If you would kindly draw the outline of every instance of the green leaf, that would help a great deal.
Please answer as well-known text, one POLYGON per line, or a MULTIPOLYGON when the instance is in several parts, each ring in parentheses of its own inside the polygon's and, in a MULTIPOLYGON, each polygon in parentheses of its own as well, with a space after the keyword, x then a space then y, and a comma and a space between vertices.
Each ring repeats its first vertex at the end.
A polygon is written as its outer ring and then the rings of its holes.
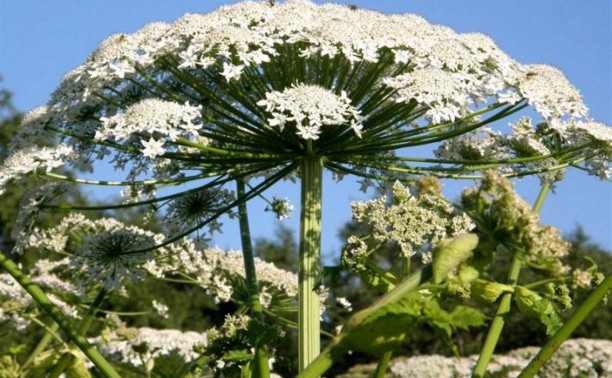
POLYGON ((553 335, 563 324, 563 323, 552 302, 540 296, 539 294, 524 287, 516 286, 514 298, 518 308, 525 315, 537 318, 546 326, 546 331, 547 335, 553 335))
POLYGON ((409 295, 397 302, 392 303, 377 309, 357 325, 344 332, 341 336, 343 347, 349 350, 362 352, 379 353, 396 348, 405 340, 407 334, 416 323, 422 307, 422 302, 418 299, 422 296, 417 293, 417 296, 409 295))
POLYGON ((471 327, 480 327, 485 325, 485 321, 487 317, 480 311, 476 309, 470 307, 464 306, 456 306, 450 314, 451 319, 451 323, 453 327, 466 330, 471 327))
POLYGON ((463 306, 458 306, 451 314, 441 308, 436 297, 426 297, 417 291, 406 295, 398 300, 377 309, 360 323, 341 336, 343 346, 349 350, 374 353, 379 353, 396 348, 406 339, 413 326, 419 323, 425 323, 430 325, 441 334, 444 340, 454 352, 458 352, 451 339, 453 329, 457 328, 466 329, 472 327, 484 325, 485 316, 477 310, 463 306))
POLYGON ((247 336, 251 344, 256 347, 264 346, 273 343, 278 337, 278 330, 271 326, 254 319, 248 323, 247 336))
POLYGON ((8 352, 11 354, 18 354, 25 350, 28 347, 24 344, 19 344, 10 348, 9 348, 8 352))
POLYGON ((224 354, 222 358, 225 361, 234 361, 239 362, 244 361, 248 361, 253 359, 253 354, 248 350, 232 350, 225 353, 224 354))
POLYGON ((471 282, 471 294, 474 299, 488 303, 492 303, 496 301, 503 293, 509 292, 513 292, 514 290, 512 286, 484 280, 480 279, 477 279, 471 282))
POLYGON ((433 258, 432 262, 434 283, 439 283, 446 278, 447 275, 455 269, 462 263, 472 256, 473 251, 478 244, 478 237, 474 234, 464 234, 450 239, 446 239, 440 242, 433 252, 433 258))
POLYGON ((250 361, 250 362, 244 365, 241 370, 240 375, 241 378, 251 378, 253 371, 253 361, 250 361))
POLYGON ((368 261, 365 265, 359 264, 354 267, 355 270, 359 272, 360 276, 364 283, 382 293, 388 292, 394 289, 398 279, 391 273, 384 270, 372 263, 368 261))

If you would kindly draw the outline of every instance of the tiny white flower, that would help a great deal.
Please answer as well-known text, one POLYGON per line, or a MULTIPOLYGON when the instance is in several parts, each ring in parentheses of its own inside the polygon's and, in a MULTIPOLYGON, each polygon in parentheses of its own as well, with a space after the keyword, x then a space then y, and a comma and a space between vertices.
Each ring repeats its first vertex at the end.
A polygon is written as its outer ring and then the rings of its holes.
POLYGON ((221 75, 229 82, 233 79, 239 79, 245 66, 243 65, 234 65, 230 63, 223 63, 223 72, 221 72, 221 75))
POLYGON ((124 78, 126 74, 134 73, 135 69, 129 62, 125 60, 121 60, 119 63, 115 63, 110 65, 110 67, 115 76, 119 77, 120 78, 124 78))
POLYGON ((147 141, 143 141, 141 142, 144 148, 142 150, 143 155, 150 158, 154 158, 161 155, 165 154, 164 144, 164 140, 156 140, 152 137, 147 141))
POLYGON ((169 310, 168 306, 162 303, 155 300, 152 301, 152 306, 158 315, 165 319, 169 318, 168 314, 168 310, 169 310))

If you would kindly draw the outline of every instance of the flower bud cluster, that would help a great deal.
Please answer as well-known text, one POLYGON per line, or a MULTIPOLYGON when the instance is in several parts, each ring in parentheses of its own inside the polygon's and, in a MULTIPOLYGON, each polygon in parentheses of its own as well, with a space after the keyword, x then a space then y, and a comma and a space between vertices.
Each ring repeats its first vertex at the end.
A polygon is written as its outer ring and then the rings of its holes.
MULTIPOLYGON (((410 257, 419 252, 425 252, 424 248, 433 247, 443 239, 470 231, 473 227, 473 223, 466 214, 456 213, 449 202, 438 195, 433 195, 427 192, 414 195, 398 181, 393 186, 391 195, 387 198, 384 197, 368 201, 352 202, 353 220, 372 227, 372 237, 375 242, 384 243, 397 243, 405 257, 410 257)), ((349 240, 351 247, 351 255, 356 257, 364 255, 365 247, 363 241, 351 236, 349 240)))
POLYGON ((569 243, 563 240, 558 229, 548 226, 540 225, 540 218, 522 198, 515 192, 512 184, 495 171, 487 171, 480 186, 466 189, 462 194, 461 203, 463 208, 471 217, 482 232, 491 232, 494 238, 513 252, 518 254, 530 265, 536 268, 550 271, 554 273, 562 273, 568 269, 560 260, 569 253, 569 243))

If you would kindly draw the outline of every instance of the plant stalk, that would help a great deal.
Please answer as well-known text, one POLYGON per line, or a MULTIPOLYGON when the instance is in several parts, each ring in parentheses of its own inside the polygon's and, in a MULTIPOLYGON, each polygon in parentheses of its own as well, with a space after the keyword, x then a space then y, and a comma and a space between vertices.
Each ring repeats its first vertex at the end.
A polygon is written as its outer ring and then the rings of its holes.
POLYGON ((91 361, 99 370, 102 376, 109 378, 120 378, 120 376, 105 358, 80 334, 60 310, 53 304, 40 287, 34 284, 17 266, 17 265, 0 251, 0 266, 6 270, 39 305, 58 325, 61 330, 65 332, 68 337, 91 361))
POLYGON ((39 354, 44 351, 53 337, 53 334, 50 332, 56 332, 59 327, 57 323, 53 322, 48 328, 48 330, 42 337, 34 349, 30 354, 27 359, 21 367, 21 373, 32 363, 33 363, 38 355, 39 354))
MULTIPOLYGON (((512 293, 506 293, 502 295, 498 309, 489 329, 477 363, 472 374, 473 378, 484 378, 486 370, 494 352, 505 323, 506 318, 510 311, 512 297, 512 293)), ((507 281, 507 285, 516 285, 520 274, 521 266, 521 261, 514 255, 511 265, 507 281)), ((550 188, 550 182, 544 182, 539 193, 533 208, 534 212, 539 213, 550 188)))
POLYGON ((538 353, 521 373, 518 378, 531 378, 536 374, 558 349, 561 345, 584 320, 600 301, 607 295, 608 291, 612 289, 612 275, 609 275, 585 300, 572 314, 568 320, 564 324, 550 340, 542 347, 538 353))
POLYGON ((383 353, 380 358, 373 376, 375 378, 382 378, 384 377, 389 365, 393 352, 394 351, 390 350, 383 353))
MULTIPOLYGON (((246 285, 249 298, 249 306, 253 317, 263 323, 263 314, 262 307, 259 296, 259 289, 256 275, 256 271, 249 224, 247 206, 246 202, 241 202, 238 207, 239 220, 242 248, 242 252, 245 269, 246 285)), ((255 364, 254 373, 255 377, 266 378, 270 376, 268 360, 265 346, 261 345, 256 345, 255 356, 255 364)), ((245 182, 241 179, 237 179, 237 197, 246 196, 245 182)))
MULTIPOLYGON (((393 350, 388 350, 383 353, 380 357, 375 371, 373 377, 376 378, 383 378, 388 368, 391 359, 393 354, 393 350)), ((403 280, 410 273, 410 269, 411 263, 410 257, 402 257, 402 263, 400 275, 400 280, 403 280)))
MULTIPOLYGON (((78 332, 80 335, 85 336, 94 319, 98 309, 108 292, 104 287, 102 287, 95 298, 84 317, 79 325, 78 332)), ((51 372, 48 378, 56 378, 60 376, 73 361, 75 357, 69 352, 64 353, 51 372)))
POLYGON ((316 288, 318 283, 320 267, 321 224, 322 178, 323 165, 321 157, 307 154, 301 164, 301 203, 299 257, 299 303, 298 328, 299 350, 299 372, 303 371, 319 354, 320 350, 320 300, 316 288))

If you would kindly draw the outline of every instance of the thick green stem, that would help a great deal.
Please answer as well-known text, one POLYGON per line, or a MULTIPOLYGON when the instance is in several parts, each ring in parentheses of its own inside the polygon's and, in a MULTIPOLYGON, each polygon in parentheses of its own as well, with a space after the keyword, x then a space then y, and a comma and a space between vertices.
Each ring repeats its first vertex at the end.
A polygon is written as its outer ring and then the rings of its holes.
MULTIPOLYGON (((505 323, 506 318, 510 311, 512 298, 512 293, 506 293, 502 295, 495 317, 492 322, 484 343, 477 363, 473 372, 472 377, 477 378, 481 378, 485 376, 486 370, 494 352, 505 323)), ((521 261, 515 256, 512 261, 507 281, 507 285, 516 285, 520 274, 521 266, 521 261)), ((550 182, 545 182, 542 186, 534 206, 533 211, 539 213, 550 187, 550 182)))
MULTIPOLYGON (((263 317, 262 306, 260 302, 258 285, 253 250, 251 240, 251 236, 248 218, 248 214, 246 202, 241 202, 238 207, 240 230, 241 237, 243 258, 245 269, 246 285, 249 297, 249 306, 253 317, 263 322, 263 317)), ((270 376, 268 361, 264 345, 257 345, 255 352, 255 366, 254 373, 255 377, 266 378, 270 376)), ((237 182, 237 197, 246 196, 245 183, 240 178, 237 182)))
MULTIPOLYGON (((86 336, 86 333, 90 327, 95 317, 97 310, 104 299, 108 291, 103 287, 98 293, 81 322, 78 329, 78 333, 83 336, 86 336)), ((74 355, 69 352, 64 353, 51 372, 48 378, 56 378, 60 376, 68 367, 72 363, 74 359, 74 355)))
POLYGON ((40 287, 32 283, 30 279, 22 272, 19 269, 13 261, 0 252, 0 266, 6 270, 32 297, 38 304, 58 325, 61 330, 64 331, 69 338, 92 362, 104 377, 117 378, 121 377, 105 358, 81 335, 78 332, 61 311, 53 304, 40 287))
POLYGON ((302 181, 301 192, 300 238, 299 253, 299 315, 298 319, 299 357, 299 372, 303 371, 317 356, 320 351, 320 300, 316 290, 319 276, 320 266, 321 220, 322 184, 322 173, 323 167, 321 157, 309 155, 304 158, 301 167, 301 177, 302 181))
POLYGON ((612 288, 612 275, 609 275, 586 299, 573 313, 570 317, 559 330, 546 344, 531 361, 525 369, 520 373, 519 378, 532 378, 551 357, 561 345, 582 322, 595 307, 607 294, 612 288))

